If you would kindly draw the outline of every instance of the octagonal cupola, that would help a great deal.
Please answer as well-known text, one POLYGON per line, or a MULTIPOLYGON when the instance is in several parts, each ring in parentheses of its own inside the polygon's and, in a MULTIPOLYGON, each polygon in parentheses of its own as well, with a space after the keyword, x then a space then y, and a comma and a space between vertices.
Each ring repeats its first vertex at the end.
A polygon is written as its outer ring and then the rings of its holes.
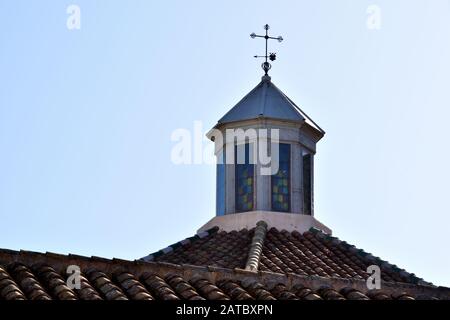
POLYGON ((274 85, 269 76, 264 76, 259 84, 218 121, 217 125, 207 135, 214 141, 217 160, 216 215, 223 215, 257 210, 312 215, 314 214, 313 192, 314 180, 314 156, 316 152, 316 143, 324 136, 324 131, 302 111, 299 107, 274 85), (220 133, 221 139, 215 139, 220 133))
POLYGON ((268 53, 268 41, 272 39, 282 41, 283 37, 272 37, 268 35, 269 25, 264 25, 265 35, 250 34, 252 38, 265 38, 265 56, 254 56, 265 59, 261 66, 265 73, 258 85, 245 96, 218 121, 214 128, 208 132, 207 137, 214 142, 217 163, 216 180, 216 217, 200 229, 216 226, 228 231, 254 226, 259 220, 263 220, 270 226, 288 230, 306 231, 311 227, 317 227, 328 232, 332 232, 314 219, 314 157, 316 153, 316 143, 326 134, 319 126, 275 85, 268 74, 271 65, 268 60, 275 61, 276 53, 268 53))
POLYGON ((222 117, 207 135, 215 144, 215 154, 217 159, 216 178, 216 217, 239 215, 233 217, 233 225, 242 218, 245 222, 251 217, 278 214, 274 219, 288 219, 282 223, 292 224, 294 220, 303 219, 314 216, 314 157, 316 153, 316 144, 326 133, 272 82, 268 75, 264 75, 260 83, 222 117))

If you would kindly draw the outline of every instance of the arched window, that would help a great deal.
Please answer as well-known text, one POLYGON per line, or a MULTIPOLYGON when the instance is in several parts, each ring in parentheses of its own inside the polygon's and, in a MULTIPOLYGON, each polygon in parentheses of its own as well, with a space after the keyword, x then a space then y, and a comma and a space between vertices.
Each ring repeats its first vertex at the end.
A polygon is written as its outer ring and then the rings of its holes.
POLYGON ((241 212, 250 211, 254 209, 254 163, 252 160, 252 155, 250 151, 250 144, 243 144, 235 147, 235 200, 236 212, 241 212))
POLYGON ((273 175, 271 179, 272 191, 272 211, 290 212, 290 144, 285 144, 279 143, 279 169, 277 173, 273 175))

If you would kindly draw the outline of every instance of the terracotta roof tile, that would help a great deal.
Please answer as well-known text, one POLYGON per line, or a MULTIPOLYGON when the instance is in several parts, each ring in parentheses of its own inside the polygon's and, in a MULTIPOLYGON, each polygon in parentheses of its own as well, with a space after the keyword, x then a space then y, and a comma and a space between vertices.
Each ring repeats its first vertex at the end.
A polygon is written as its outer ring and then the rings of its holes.
MULTIPOLYGON (((397 267, 343 241, 314 229, 302 234, 296 231, 292 232, 282 231, 272 228, 266 233, 259 261, 259 270, 281 273, 294 273, 300 275, 313 275, 325 277, 333 277, 359 279, 366 279, 368 275, 366 271, 368 266, 375 264, 381 267, 382 280, 391 282, 418 283, 423 280, 397 267)), ((179 264, 208 265, 229 268, 245 268, 253 235, 255 229, 227 232, 218 232, 217 227, 204 233, 203 237, 193 237, 188 241, 180 242, 170 247, 170 252, 164 253, 160 251, 149 256, 155 261, 161 261, 179 264)))
POLYGON ((27 298, 25 296, 18 286, 16 282, 12 279, 8 273, 4 268, 0 266, 0 297, 2 297, 6 300, 23 300, 27 298))
POLYGON ((51 267, 47 265, 42 265, 34 268, 35 273, 38 277, 44 286, 50 289, 51 295, 59 300, 76 300, 77 298, 75 292, 66 285, 66 281, 51 267))
POLYGON ((357 290, 353 288, 349 287, 346 287, 342 289, 341 288, 340 292, 342 295, 346 297, 346 299, 351 300, 370 300, 370 298, 364 294, 357 290))
POLYGON ((317 292, 318 294, 326 300, 346 300, 346 298, 341 294, 332 288, 328 287, 324 287, 326 288, 320 288, 317 292))
POLYGON ((0 299, 18 300, 29 299, 74 299, 93 300, 97 299, 116 300, 149 300, 153 299, 168 300, 206 300, 250 300, 254 299, 265 300, 323 300, 336 300, 351 299, 355 300, 376 299, 450 299, 450 289, 425 285, 386 282, 382 282, 383 290, 368 291, 363 279, 346 280, 341 278, 321 277, 314 275, 303 276, 298 274, 289 274, 269 272, 253 272, 230 268, 170 264, 161 262, 137 262, 114 259, 114 260, 24 252, 4 251, 0 249, 0 299), (80 289, 70 289, 66 282, 67 278, 66 270, 69 265, 78 265, 81 271, 80 280, 80 289))
POLYGON ((208 300, 230 300, 230 298, 219 288, 206 279, 200 278, 198 279, 191 280, 191 282, 196 289, 208 300))
POLYGON ((144 283, 152 294, 156 297, 162 300, 180 300, 180 299, 171 287, 162 278, 155 274, 150 273, 146 273, 141 278, 144 283))
POLYGON ((272 228, 268 230, 264 223, 255 234, 255 229, 229 232, 220 232, 215 228, 186 239, 137 261, 131 261, 49 253, 44 254, 27 251, 0 250, 0 299, 15 300, 33 299, 50 300, 101 300, 231 300, 375 300, 450 299, 450 289, 434 286, 400 268, 336 238, 314 229, 304 233, 281 231, 272 228), (381 268, 382 290, 368 290, 365 281, 367 267, 375 264, 381 268), (72 289, 68 282, 67 267, 76 265, 80 268, 79 282, 81 287, 72 289), (251 260, 251 270, 243 270, 251 260))
POLYGON ((116 273, 114 278, 120 286, 122 290, 130 299, 137 300, 152 300, 154 299, 144 286, 136 279, 134 275, 125 271, 116 273))
POLYGON ((294 293, 290 292, 284 284, 278 284, 274 286, 274 287, 271 291, 271 292, 276 299, 281 300, 299 300, 299 299, 294 293))
POLYGON ((51 300, 50 296, 45 290, 36 278, 30 269, 24 265, 20 264, 15 264, 10 267, 10 273, 14 278, 17 283, 23 291, 28 299, 35 300, 51 300))
POLYGON ((174 290, 178 296, 186 300, 205 300, 196 290, 195 288, 179 275, 177 274, 168 274, 165 279, 167 282, 174 290))
POLYGON ((242 284, 247 291, 248 292, 257 300, 276 300, 274 296, 268 291, 264 285, 257 281, 252 280, 254 281, 246 281, 242 283, 242 284))
POLYGON ((104 273, 95 269, 91 269, 86 272, 87 277, 92 284, 95 289, 100 293, 101 293, 106 300, 128 300, 126 296, 119 287, 114 284, 108 276, 104 273))
POLYGON ((302 285, 295 285, 293 288, 293 290, 298 297, 302 300, 323 300, 323 299, 320 295, 316 293, 310 288, 306 287, 302 285))
POLYGON ((230 280, 225 280, 221 282, 218 285, 231 299, 236 300, 254 300, 254 298, 244 289, 237 282, 230 280))
POLYGON ((390 300, 393 298, 388 294, 384 293, 383 291, 375 290, 373 291, 369 291, 367 294, 368 297, 373 300, 390 300))
POLYGON ((82 273, 80 276, 80 289, 74 289, 78 296, 80 300, 100 300, 102 299, 100 295, 92 286, 87 279, 82 273))

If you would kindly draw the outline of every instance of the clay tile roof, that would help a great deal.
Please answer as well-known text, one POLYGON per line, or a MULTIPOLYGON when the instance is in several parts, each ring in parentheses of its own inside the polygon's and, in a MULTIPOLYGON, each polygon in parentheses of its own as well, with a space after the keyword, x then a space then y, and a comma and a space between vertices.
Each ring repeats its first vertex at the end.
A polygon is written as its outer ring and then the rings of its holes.
POLYGON ((265 233, 259 233, 256 239, 254 229, 220 233, 216 228, 170 246, 165 250, 154 253, 141 260, 132 261, 91 257, 22 251, 0 250, 0 300, 212 300, 375 300, 450 299, 450 289, 434 286, 401 269, 335 238, 314 230, 304 233, 280 231, 272 228, 266 232, 264 242, 255 241, 265 233), (382 266, 382 290, 367 290, 365 268, 375 263, 382 266), (257 270, 245 270, 252 244, 263 244, 257 270), (68 266, 77 266, 80 271, 79 280, 80 287, 70 286, 68 266))
MULTIPOLYGON (((312 229, 305 233, 280 231, 272 227, 265 236, 263 247, 259 260, 259 270, 285 274, 292 273, 299 275, 366 280, 368 278, 367 267, 374 264, 380 266, 382 280, 389 282, 396 282, 416 284, 429 284, 416 276, 401 269, 337 238, 327 235, 316 229, 312 229)), ((187 242, 180 242, 168 247, 170 250, 156 252, 143 259, 149 261, 155 261, 179 264, 204 265, 244 269, 248 260, 255 228, 249 230, 245 229, 238 232, 219 232, 217 227, 208 231, 204 237, 193 237, 187 242)))
POLYGON ((383 282, 383 291, 368 291, 364 280, 355 279, 350 282, 346 279, 271 272, 266 271, 252 272, 241 269, 187 265, 159 262, 148 262, 89 258, 70 255, 66 256, 26 252, 20 252, 0 250, 0 300, 23 300, 27 299, 62 300, 125 300, 129 299, 138 300, 273 300, 337 300, 398 299, 402 300, 415 299, 450 299, 450 289, 425 285, 402 283, 383 282), (67 266, 78 265, 81 271, 79 288, 70 288, 67 283, 67 266))

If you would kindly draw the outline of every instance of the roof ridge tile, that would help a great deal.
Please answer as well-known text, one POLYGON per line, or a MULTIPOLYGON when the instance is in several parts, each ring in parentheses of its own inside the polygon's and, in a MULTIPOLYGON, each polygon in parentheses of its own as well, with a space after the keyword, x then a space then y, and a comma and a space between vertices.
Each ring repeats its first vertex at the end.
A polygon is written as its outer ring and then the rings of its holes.
POLYGON ((51 252, 46 251, 44 255, 48 257, 56 258, 60 258, 67 257, 67 255, 51 252))
POLYGON ((70 253, 66 256, 72 259, 88 260, 90 259, 90 257, 79 255, 70 253))
POLYGON ((129 263, 130 261, 120 258, 112 258, 111 261, 115 263, 129 263))
POLYGON ((179 270, 183 269, 183 266, 178 264, 167 262, 160 261, 156 262, 150 262, 156 266, 161 267, 168 267, 179 270))
POLYGON ((41 252, 26 250, 24 250, 20 249, 19 251, 15 251, 15 253, 18 253, 22 255, 22 254, 25 255, 31 254, 36 255, 45 255, 45 253, 41 252))
POLYGON ((113 260, 106 258, 97 256, 93 255, 95 256, 91 256, 90 258, 92 261, 101 262, 110 262, 113 260))

